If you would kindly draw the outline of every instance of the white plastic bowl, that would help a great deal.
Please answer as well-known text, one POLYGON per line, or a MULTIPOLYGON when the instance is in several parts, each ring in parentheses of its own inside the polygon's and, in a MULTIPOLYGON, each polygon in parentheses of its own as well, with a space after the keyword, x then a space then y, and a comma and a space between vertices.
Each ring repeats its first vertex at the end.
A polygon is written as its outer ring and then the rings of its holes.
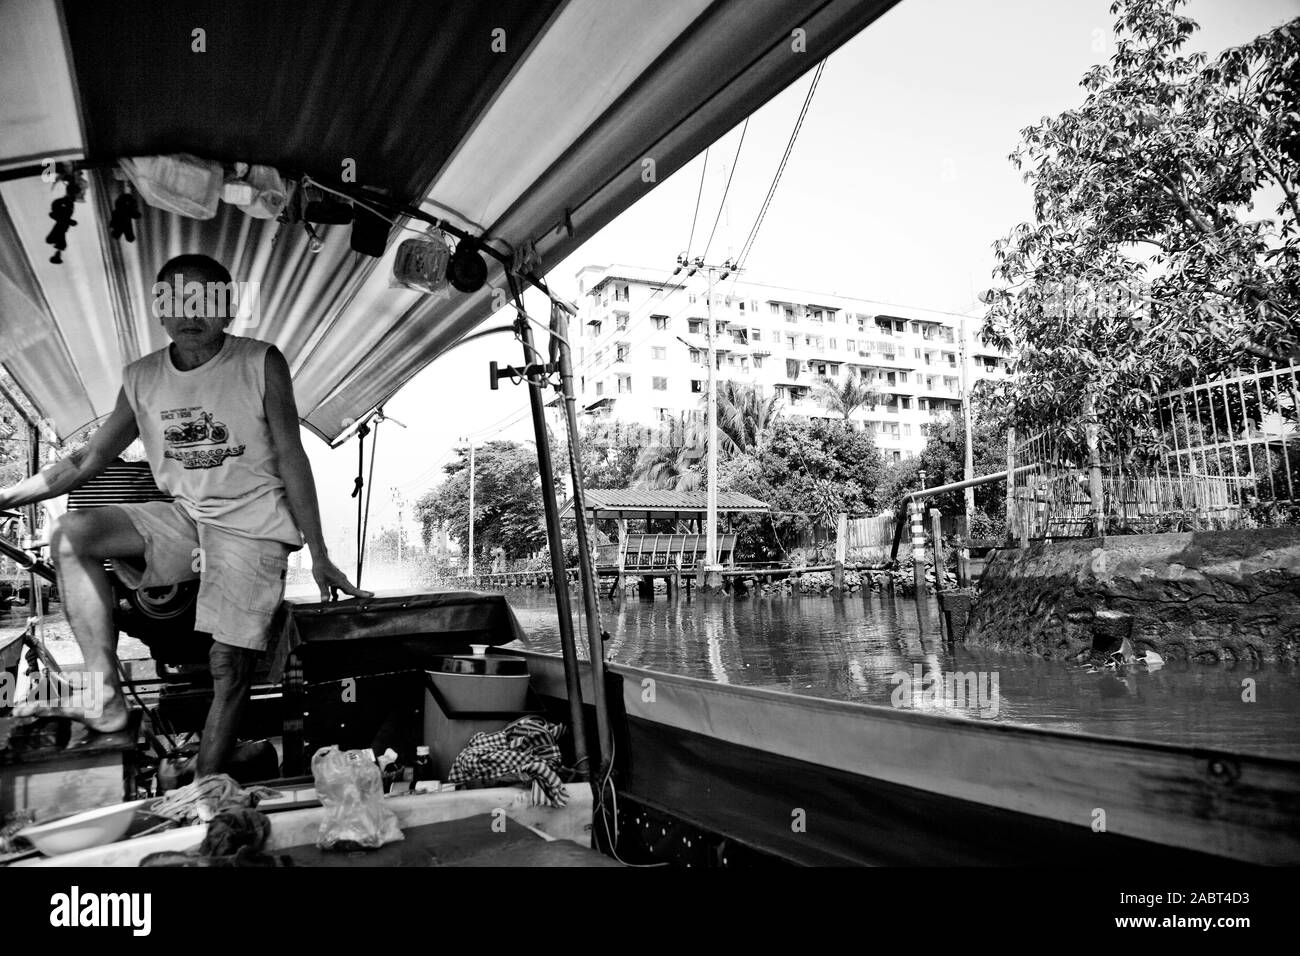
POLYGON ((54 856, 116 842, 126 833, 138 808, 153 801, 147 799, 107 806, 25 828, 17 834, 31 842, 39 852, 47 856, 54 856))

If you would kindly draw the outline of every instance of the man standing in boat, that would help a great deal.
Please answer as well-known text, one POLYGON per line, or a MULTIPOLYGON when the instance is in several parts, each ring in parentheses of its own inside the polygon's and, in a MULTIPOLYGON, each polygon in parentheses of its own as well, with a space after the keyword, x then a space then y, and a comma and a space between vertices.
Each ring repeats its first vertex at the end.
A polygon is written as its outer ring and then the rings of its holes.
POLYGON ((331 561, 325 545, 312 469, 301 442, 296 404, 286 359, 272 344, 227 333, 235 312, 231 276, 220 263, 202 254, 172 258, 159 272, 154 306, 172 344, 127 366, 114 410, 85 447, 13 487, 0 490, 0 509, 10 509, 71 492, 98 474, 139 436, 158 486, 175 500, 109 506, 66 513, 57 523, 50 541, 64 607, 88 671, 104 675, 103 709, 93 713, 30 703, 15 709, 15 715, 68 717, 104 733, 124 728, 129 715, 118 676, 112 591, 104 560, 120 559, 117 570, 132 587, 155 587, 199 579, 195 630, 212 635, 210 664, 215 694, 205 722, 196 768, 198 776, 220 771, 233 751, 239 719, 250 693, 256 660, 268 647, 270 623, 284 592, 288 555, 306 544, 312 554, 312 570, 323 601, 335 599, 339 591, 365 597, 331 561), (185 290, 171 300, 169 289, 185 290))

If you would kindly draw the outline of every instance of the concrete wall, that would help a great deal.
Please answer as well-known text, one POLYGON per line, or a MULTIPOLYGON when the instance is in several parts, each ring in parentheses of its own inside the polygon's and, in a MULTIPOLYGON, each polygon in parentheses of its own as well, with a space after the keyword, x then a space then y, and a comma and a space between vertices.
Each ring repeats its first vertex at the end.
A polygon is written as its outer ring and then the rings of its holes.
POLYGON ((1030 652, 1051 659, 1086 660, 1095 651, 1108 652, 1129 636, 1137 655, 1151 648, 1167 659, 1205 662, 1294 662, 1300 659, 1300 528, 1116 536, 1032 544, 1029 548, 996 552, 980 580, 979 595, 966 638, 968 642, 1030 652))

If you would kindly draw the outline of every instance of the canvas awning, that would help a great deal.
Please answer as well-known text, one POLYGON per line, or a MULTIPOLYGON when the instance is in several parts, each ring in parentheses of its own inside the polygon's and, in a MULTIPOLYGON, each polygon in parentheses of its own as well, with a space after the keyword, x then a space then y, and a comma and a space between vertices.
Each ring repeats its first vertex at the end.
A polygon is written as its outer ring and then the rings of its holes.
POLYGON ((123 157, 186 153, 225 162, 263 163, 332 183, 353 168, 357 184, 443 217, 508 252, 534 245, 545 270, 890 7, 896 0, 536 0, 526 3, 484 3, 479 0, 340 0, 313 13, 284 0, 132 0, 0 0, 0 364, 53 429, 64 436, 110 412, 124 364, 166 343, 149 310, 148 293, 158 265, 177 252, 206 252, 225 262, 237 279, 261 283, 261 323, 249 333, 276 343, 289 359, 304 423, 331 444, 494 311, 492 289, 505 283, 495 262, 483 291, 436 300, 389 286, 396 241, 381 260, 350 251, 348 227, 324 227, 324 248, 313 255, 303 228, 252 218, 224 203, 214 220, 190 220, 145 207, 134 245, 108 238, 113 163, 123 157), (51 184, 34 174, 49 159, 91 163, 88 201, 79 205, 62 266, 49 262, 51 184))

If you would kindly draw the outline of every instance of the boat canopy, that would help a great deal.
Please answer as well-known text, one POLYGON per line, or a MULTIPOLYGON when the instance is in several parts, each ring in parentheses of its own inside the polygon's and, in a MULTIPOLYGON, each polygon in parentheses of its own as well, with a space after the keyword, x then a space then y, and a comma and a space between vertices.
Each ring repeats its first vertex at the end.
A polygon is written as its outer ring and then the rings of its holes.
POLYGON ((892 5, 895 0, 537 0, 485 3, 480 0, 342 0, 323 6, 268 0, 132 0, 0 0, 0 365, 58 439, 110 412, 123 365, 167 342, 149 307, 153 276, 166 259, 182 252, 204 252, 224 262, 238 281, 259 284, 257 326, 243 333, 276 343, 289 360, 303 423, 331 445, 500 306, 504 265, 490 259, 488 281, 478 292, 437 297, 390 286, 398 240, 425 226, 399 217, 381 259, 352 251, 349 226, 322 226, 315 244, 302 225, 257 218, 223 202, 212 219, 185 218, 142 203, 134 244, 110 237, 115 167, 122 158, 186 154, 217 162, 261 164, 324 184, 347 184, 444 219, 508 256, 527 256, 540 274, 892 5), (61 264, 50 261, 51 201, 62 193, 41 171, 67 160, 87 170, 87 201, 78 203, 61 264))

